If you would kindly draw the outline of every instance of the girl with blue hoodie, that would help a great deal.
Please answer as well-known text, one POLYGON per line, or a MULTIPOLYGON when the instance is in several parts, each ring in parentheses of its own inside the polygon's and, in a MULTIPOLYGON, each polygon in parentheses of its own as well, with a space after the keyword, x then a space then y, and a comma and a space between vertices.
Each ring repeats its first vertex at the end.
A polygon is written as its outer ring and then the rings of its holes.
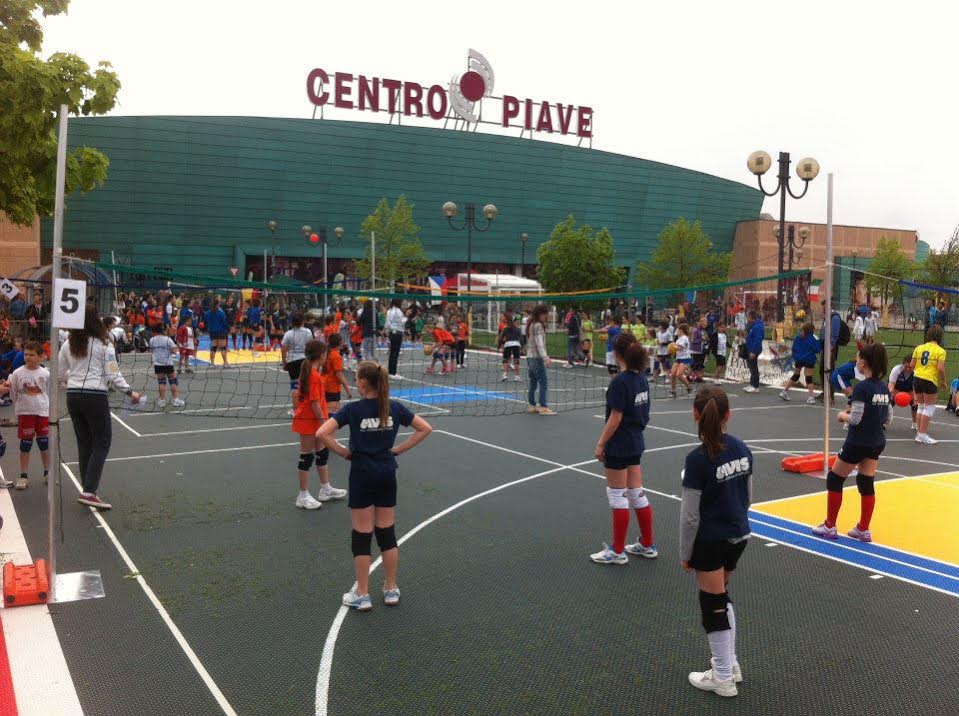
POLYGON ((790 400, 789 390, 800 383, 800 376, 803 372, 808 393, 807 403, 815 404, 813 370, 816 363, 817 355, 821 352, 823 344, 813 333, 814 329, 812 322, 807 322, 801 327, 801 331, 793 338, 792 353, 794 364, 794 371, 792 375, 786 382, 780 396, 785 402, 790 400))

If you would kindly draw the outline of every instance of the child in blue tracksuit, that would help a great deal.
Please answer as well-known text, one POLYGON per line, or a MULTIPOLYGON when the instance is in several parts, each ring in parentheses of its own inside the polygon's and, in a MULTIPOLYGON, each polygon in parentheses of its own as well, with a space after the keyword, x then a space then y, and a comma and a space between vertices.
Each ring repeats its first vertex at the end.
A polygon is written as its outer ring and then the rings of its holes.
POLYGON ((831 378, 831 382, 834 390, 841 391, 848 399, 853 391, 852 380, 863 380, 863 376, 856 370, 856 361, 850 361, 837 367, 833 372, 831 378))
POLYGON ((691 672, 687 678, 694 687, 726 697, 736 696, 742 676, 736 653, 736 616, 728 592, 728 583, 747 544, 750 529, 747 515, 750 503, 753 455, 744 442, 725 431, 730 414, 728 397, 721 388, 710 386, 699 390, 693 403, 693 414, 702 444, 687 454, 682 479, 682 497, 680 519, 680 559, 682 568, 696 573, 702 620, 711 652, 711 667, 703 672, 691 672))
POLYGON ((817 356, 822 349, 822 341, 813 334, 814 328, 812 322, 807 322, 802 326, 800 331, 793 340, 792 349, 792 354, 794 362, 794 371, 792 375, 786 382, 780 395, 783 400, 790 401, 789 390, 800 382, 800 374, 804 374, 809 396, 806 403, 815 404, 813 370, 816 362, 817 356))

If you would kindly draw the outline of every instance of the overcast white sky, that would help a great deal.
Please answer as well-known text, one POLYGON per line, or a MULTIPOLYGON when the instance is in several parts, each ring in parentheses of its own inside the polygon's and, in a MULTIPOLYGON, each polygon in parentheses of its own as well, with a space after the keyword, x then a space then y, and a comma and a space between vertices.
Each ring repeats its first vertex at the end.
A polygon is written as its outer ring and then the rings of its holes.
MULTIPOLYGON (((75 51, 92 63, 105 58, 114 64, 123 85, 116 114, 203 114, 309 117, 312 109, 305 95, 305 76, 312 67, 441 84, 464 65, 469 46, 485 54, 496 72, 496 93, 591 106, 595 112, 594 148, 665 162, 752 184, 744 162, 751 150, 790 151, 794 159, 809 155, 819 159, 823 170, 805 199, 787 205, 787 220, 825 221, 825 172, 835 172, 835 222, 916 230, 934 247, 943 244, 959 221, 955 27, 959 24, 959 5, 953 3, 831 2, 776 3, 766 2, 601 3, 483 2, 313 2, 278 0, 272 2, 72 0, 68 15, 46 20, 45 52, 75 51)), ((363 120, 369 114, 339 111, 337 118, 363 120)), ((764 210, 778 216, 778 203, 768 199, 764 210)))

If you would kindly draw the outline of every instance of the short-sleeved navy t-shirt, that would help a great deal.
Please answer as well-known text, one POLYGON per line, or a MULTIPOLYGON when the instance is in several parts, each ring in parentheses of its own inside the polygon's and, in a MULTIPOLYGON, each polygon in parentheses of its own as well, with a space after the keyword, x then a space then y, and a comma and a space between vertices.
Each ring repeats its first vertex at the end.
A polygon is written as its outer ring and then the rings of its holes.
POLYGON ((682 483, 683 487, 701 491, 699 528, 696 539, 700 541, 715 542, 744 537, 750 533, 748 518, 750 483, 753 467, 753 455, 743 441, 727 434, 724 438, 725 447, 715 459, 710 458, 702 447, 697 447, 686 456, 682 483))
POLYGON ((351 453, 351 472, 355 471, 380 473, 394 471, 397 467, 397 463, 391 451, 400 426, 410 426, 415 416, 411 411, 399 402, 390 400, 390 418, 388 426, 381 426, 378 411, 377 400, 368 398, 343 405, 332 417, 340 427, 348 424, 350 428, 349 448, 351 453))
POLYGON ((864 404, 864 413, 858 425, 851 425, 845 442, 851 445, 869 447, 884 447, 886 440, 883 426, 887 419, 890 402, 890 397, 887 385, 882 381, 872 378, 861 381, 854 387, 850 400, 850 404, 860 402, 864 404))
POLYGON ((605 449, 607 455, 619 457, 629 457, 641 455, 645 448, 643 430, 649 421, 650 399, 648 383, 644 375, 633 371, 626 371, 617 375, 609 384, 606 394, 606 421, 614 409, 623 413, 620 426, 607 443, 605 449))

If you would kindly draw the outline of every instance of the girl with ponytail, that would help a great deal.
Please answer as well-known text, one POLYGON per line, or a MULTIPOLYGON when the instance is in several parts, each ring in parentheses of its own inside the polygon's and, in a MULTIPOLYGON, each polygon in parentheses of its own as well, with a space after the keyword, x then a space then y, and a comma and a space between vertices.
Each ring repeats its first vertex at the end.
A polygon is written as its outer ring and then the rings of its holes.
POLYGON ((373 608, 368 586, 372 539, 375 533, 384 566, 384 603, 391 606, 399 603, 400 593, 397 583, 398 548, 395 532, 395 510, 397 491, 396 471, 398 467, 396 457, 423 441, 433 429, 423 418, 413 414, 405 405, 390 399, 389 375, 386 368, 374 362, 366 361, 359 364, 356 375, 356 385, 360 400, 343 405, 315 434, 329 449, 350 462, 349 503, 352 525, 352 547, 357 584, 341 600, 345 606, 363 611, 373 608), (349 424, 350 435, 348 448, 341 445, 335 439, 336 430, 349 424), (414 431, 402 444, 394 445, 400 426, 412 427, 414 431))
POLYGON ((722 389, 710 385, 699 390, 694 398, 693 415, 702 444, 687 455, 682 480, 682 499, 680 519, 680 558, 683 569, 696 572, 702 620, 712 655, 711 668, 703 672, 690 672, 688 679, 694 687, 728 697, 737 696, 736 684, 743 680, 735 649, 736 620, 727 585, 746 546, 749 535, 748 511, 750 502, 753 455, 744 442, 726 433, 726 425, 730 416, 729 400, 722 389))

